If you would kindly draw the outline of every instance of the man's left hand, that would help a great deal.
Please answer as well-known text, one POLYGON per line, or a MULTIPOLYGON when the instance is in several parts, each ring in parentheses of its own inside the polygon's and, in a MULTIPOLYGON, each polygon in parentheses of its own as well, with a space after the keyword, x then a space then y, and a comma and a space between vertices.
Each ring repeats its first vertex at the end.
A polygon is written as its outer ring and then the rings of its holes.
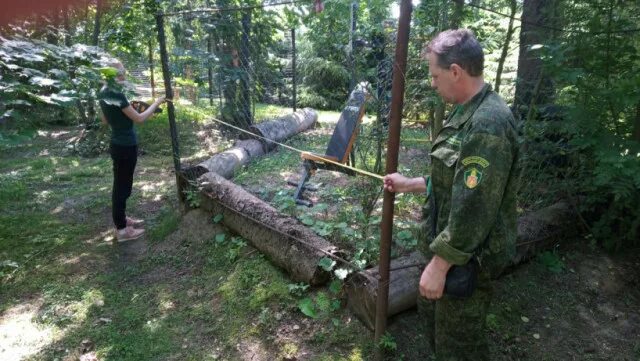
POLYGON ((436 300, 441 298, 443 294, 447 272, 452 265, 439 256, 435 255, 431 260, 424 270, 421 276, 419 286, 419 291, 422 296, 428 299, 436 300))

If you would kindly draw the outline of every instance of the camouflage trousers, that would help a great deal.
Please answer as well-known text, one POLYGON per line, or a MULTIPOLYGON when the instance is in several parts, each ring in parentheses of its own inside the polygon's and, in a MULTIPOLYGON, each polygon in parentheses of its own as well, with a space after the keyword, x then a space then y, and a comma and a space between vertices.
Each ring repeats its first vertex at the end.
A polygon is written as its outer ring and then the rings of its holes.
POLYGON ((417 304, 421 322, 425 322, 426 335, 436 356, 436 361, 461 361, 468 360, 479 361, 490 360, 485 324, 488 307, 492 297, 492 288, 490 278, 481 272, 478 281, 478 286, 471 298, 459 299, 444 295, 441 299, 434 301, 418 296, 417 304))

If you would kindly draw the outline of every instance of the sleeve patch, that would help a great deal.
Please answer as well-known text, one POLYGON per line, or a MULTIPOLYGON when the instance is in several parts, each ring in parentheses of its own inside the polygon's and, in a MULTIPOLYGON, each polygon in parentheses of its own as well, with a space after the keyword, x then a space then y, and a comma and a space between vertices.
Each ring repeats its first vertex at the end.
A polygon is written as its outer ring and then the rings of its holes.
POLYGON ((473 166, 468 169, 465 170, 464 175, 464 181, 467 188, 472 189, 473 189, 479 185, 482 179, 483 173, 483 172, 474 166, 473 166))

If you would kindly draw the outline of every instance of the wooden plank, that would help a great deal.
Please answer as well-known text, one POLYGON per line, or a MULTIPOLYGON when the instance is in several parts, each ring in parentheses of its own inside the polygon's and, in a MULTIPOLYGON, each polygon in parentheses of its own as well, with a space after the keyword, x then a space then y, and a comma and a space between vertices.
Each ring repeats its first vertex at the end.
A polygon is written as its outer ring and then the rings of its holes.
POLYGON ((332 156, 340 160, 344 163, 348 157, 350 150, 353 145, 359 124, 364 114, 364 109, 366 98, 365 92, 359 89, 355 89, 351 94, 335 128, 326 150, 325 155, 332 156))

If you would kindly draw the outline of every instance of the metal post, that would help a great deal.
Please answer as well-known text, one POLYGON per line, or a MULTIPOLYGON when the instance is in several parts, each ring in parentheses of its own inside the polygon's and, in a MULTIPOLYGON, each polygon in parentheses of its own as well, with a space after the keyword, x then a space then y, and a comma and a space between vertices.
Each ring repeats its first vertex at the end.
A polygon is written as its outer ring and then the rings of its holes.
MULTIPOLYGON (((398 25, 397 38, 393 76, 389 134, 386 162, 386 174, 397 172, 398 155, 405 84, 405 77, 410 23, 412 8, 411 0, 402 0, 400 7, 400 16, 398 25)), ((393 224, 393 213, 395 194, 385 190, 383 202, 383 217, 381 225, 381 237, 379 263, 379 275, 376 310, 375 334, 376 352, 376 359, 382 360, 382 352, 378 346, 380 341, 386 330, 388 303, 391 243, 393 224)))
POLYGON ((291 28, 291 35, 292 57, 292 94, 293 112, 296 112, 297 104, 297 99, 296 66, 296 55, 297 57, 296 49, 295 32, 295 28, 291 28))
POLYGON ((349 60, 351 73, 350 86, 349 91, 353 91, 356 85, 356 75, 355 52, 355 44, 356 40, 355 38, 357 18, 357 11, 358 3, 354 0, 351 5, 351 20, 349 36, 350 47, 350 51, 349 60))
MULTIPOLYGON (((167 50, 164 23, 164 15, 160 13, 156 15, 156 21, 161 60, 166 99, 173 100, 173 91, 171 83, 171 72, 169 66, 168 54, 167 50)), ((181 169, 178 139, 177 128, 175 118, 175 109, 172 101, 167 101, 167 109, 170 128, 170 133, 172 144, 173 158, 176 175, 176 181, 178 181, 179 173, 181 169)))

